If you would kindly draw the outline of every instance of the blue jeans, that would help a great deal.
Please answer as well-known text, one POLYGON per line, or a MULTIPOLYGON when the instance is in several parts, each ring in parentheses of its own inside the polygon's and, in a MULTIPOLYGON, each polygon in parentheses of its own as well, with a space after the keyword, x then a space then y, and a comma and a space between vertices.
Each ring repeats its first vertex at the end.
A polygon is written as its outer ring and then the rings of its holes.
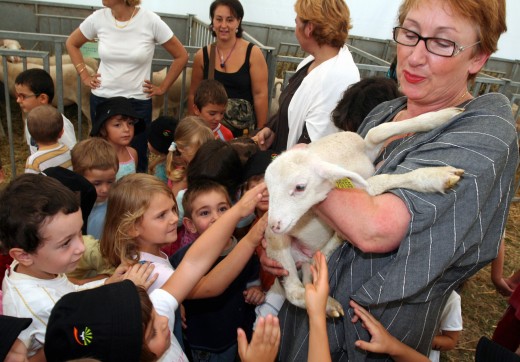
MULTIPOLYGON (((144 121, 146 126, 145 131, 139 134, 134 136, 131 144, 137 151, 138 157, 137 172, 141 172, 148 173, 148 157, 147 136, 147 132, 151 124, 152 110, 152 99, 142 100, 130 98, 130 100, 134 109, 144 121)), ((97 96, 91 93, 90 100, 90 107, 91 119, 95 120, 95 111, 98 105, 106 100, 107 98, 97 96)))
POLYGON ((192 349, 193 362, 233 362, 237 360, 238 346, 237 344, 233 344, 232 346, 227 349, 223 351, 218 353, 205 351, 201 350, 192 349))

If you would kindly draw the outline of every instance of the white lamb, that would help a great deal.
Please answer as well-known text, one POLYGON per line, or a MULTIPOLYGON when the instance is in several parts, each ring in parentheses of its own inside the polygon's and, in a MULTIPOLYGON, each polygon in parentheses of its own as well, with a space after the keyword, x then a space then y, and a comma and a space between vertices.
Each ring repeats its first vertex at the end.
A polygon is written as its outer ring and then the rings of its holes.
MULTIPOLYGON (((370 130, 364 139, 354 132, 340 132, 311 143, 308 147, 286 151, 274 160, 266 170, 265 179, 269 193, 269 210, 268 227, 266 231, 267 255, 271 258, 280 262, 289 273, 282 281, 285 297, 294 305, 305 309, 304 287, 298 276, 296 263, 301 262, 304 282, 310 281, 308 264, 316 251, 321 250, 327 258, 342 242, 332 229, 315 215, 311 207, 322 201, 335 186, 337 180, 349 178, 356 187, 364 188, 371 195, 377 195, 394 188, 406 188, 422 192, 443 192, 457 183, 464 171, 451 167, 434 167, 422 168, 403 174, 373 176, 375 169, 373 163, 386 140, 396 135, 412 132, 423 132, 436 128, 463 111, 459 108, 451 108, 429 113, 405 121, 384 123, 370 130)), ((340 303, 329 297, 327 305, 327 315, 334 317, 344 314, 340 303)))

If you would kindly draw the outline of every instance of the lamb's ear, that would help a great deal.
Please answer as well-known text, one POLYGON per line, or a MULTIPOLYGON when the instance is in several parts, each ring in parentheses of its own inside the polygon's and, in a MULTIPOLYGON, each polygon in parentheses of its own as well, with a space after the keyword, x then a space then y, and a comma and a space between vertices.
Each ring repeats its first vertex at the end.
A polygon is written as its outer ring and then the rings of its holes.
POLYGON ((366 188, 368 185, 366 181, 357 173, 348 170, 344 168, 331 163, 321 161, 319 162, 314 162, 313 164, 314 170, 321 178, 326 179, 332 182, 345 178, 349 178, 356 188, 366 188))

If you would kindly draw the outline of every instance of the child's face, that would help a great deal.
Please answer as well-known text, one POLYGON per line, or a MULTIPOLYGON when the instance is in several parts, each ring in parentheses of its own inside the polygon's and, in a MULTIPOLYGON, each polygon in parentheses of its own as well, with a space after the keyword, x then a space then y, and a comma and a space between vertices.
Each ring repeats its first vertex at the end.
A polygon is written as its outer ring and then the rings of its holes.
POLYGON ((57 274, 70 272, 75 269, 85 249, 82 237, 82 229, 83 221, 80 209, 77 212, 65 215, 62 211, 52 217, 47 219, 45 224, 40 229, 40 235, 42 239, 42 244, 34 254, 30 254, 32 264, 28 267, 31 276, 42 279, 50 279, 55 278, 57 274))
POLYGON ((144 338, 149 350, 159 357, 163 355, 169 347, 170 343, 171 335, 168 324, 168 318, 160 315, 152 308, 152 316, 151 320, 146 329, 144 334, 144 338))
MULTIPOLYGON (((263 213, 267 212, 269 208, 269 194, 267 188, 266 188, 262 194, 262 196, 261 200, 257 203, 256 208, 259 211, 263 213)), ((248 190, 253 188, 259 184, 264 182, 264 178, 263 176, 261 177, 254 177, 248 181, 247 186, 248 190)))
POLYGON ((104 126, 106 130, 107 134, 107 140, 112 143, 116 145, 122 146, 126 146, 130 145, 134 135, 134 125, 137 121, 124 115, 117 115, 110 118, 106 121, 104 126))
POLYGON ((20 84, 15 84, 16 100, 20 106, 21 110, 25 113, 29 112, 36 107, 48 103, 43 99, 47 99, 42 95, 38 95, 33 92, 28 86, 20 84))
POLYGON ((224 116, 226 109, 226 104, 217 104, 209 103, 203 107, 199 110, 195 107, 196 109, 195 114, 203 119, 209 126, 212 130, 216 128, 222 120, 224 116))
POLYGON ((136 237, 138 241, 140 251, 156 254, 157 250, 165 244, 174 243, 177 239, 177 227, 178 217, 173 196, 162 193, 156 193, 151 196, 150 205, 143 215, 140 221, 136 224, 135 229, 137 233, 136 237))
POLYGON ((92 184, 93 184, 96 190, 97 196, 96 202, 98 203, 103 202, 107 200, 109 191, 112 185, 116 180, 116 170, 114 169, 100 170, 102 169, 91 169, 84 172, 83 176, 92 184))
MULTIPOLYGON (((202 234, 207 229, 224 213, 229 210, 230 206, 226 196, 221 192, 215 191, 211 191, 207 193, 204 193, 195 198, 192 205, 192 212, 191 219, 190 231, 202 234)), ((187 224, 190 224, 189 220, 187 224)))

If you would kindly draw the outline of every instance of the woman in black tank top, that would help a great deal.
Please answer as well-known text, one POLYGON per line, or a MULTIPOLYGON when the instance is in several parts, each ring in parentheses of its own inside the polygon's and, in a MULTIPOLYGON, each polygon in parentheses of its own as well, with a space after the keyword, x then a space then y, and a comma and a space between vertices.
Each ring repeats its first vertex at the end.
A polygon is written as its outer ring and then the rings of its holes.
POLYGON ((243 30, 241 24, 244 13, 242 6, 238 0, 216 0, 210 5, 211 28, 215 37, 215 42, 199 50, 196 54, 194 59, 192 77, 188 100, 189 112, 193 114, 194 106, 194 95, 201 81, 210 78, 210 60, 211 48, 215 47, 214 73, 213 78, 224 84, 228 98, 243 99, 249 101, 253 106, 257 129, 263 127, 267 121, 268 105, 268 89, 267 84, 268 74, 266 61, 260 49, 242 38, 243 30))

